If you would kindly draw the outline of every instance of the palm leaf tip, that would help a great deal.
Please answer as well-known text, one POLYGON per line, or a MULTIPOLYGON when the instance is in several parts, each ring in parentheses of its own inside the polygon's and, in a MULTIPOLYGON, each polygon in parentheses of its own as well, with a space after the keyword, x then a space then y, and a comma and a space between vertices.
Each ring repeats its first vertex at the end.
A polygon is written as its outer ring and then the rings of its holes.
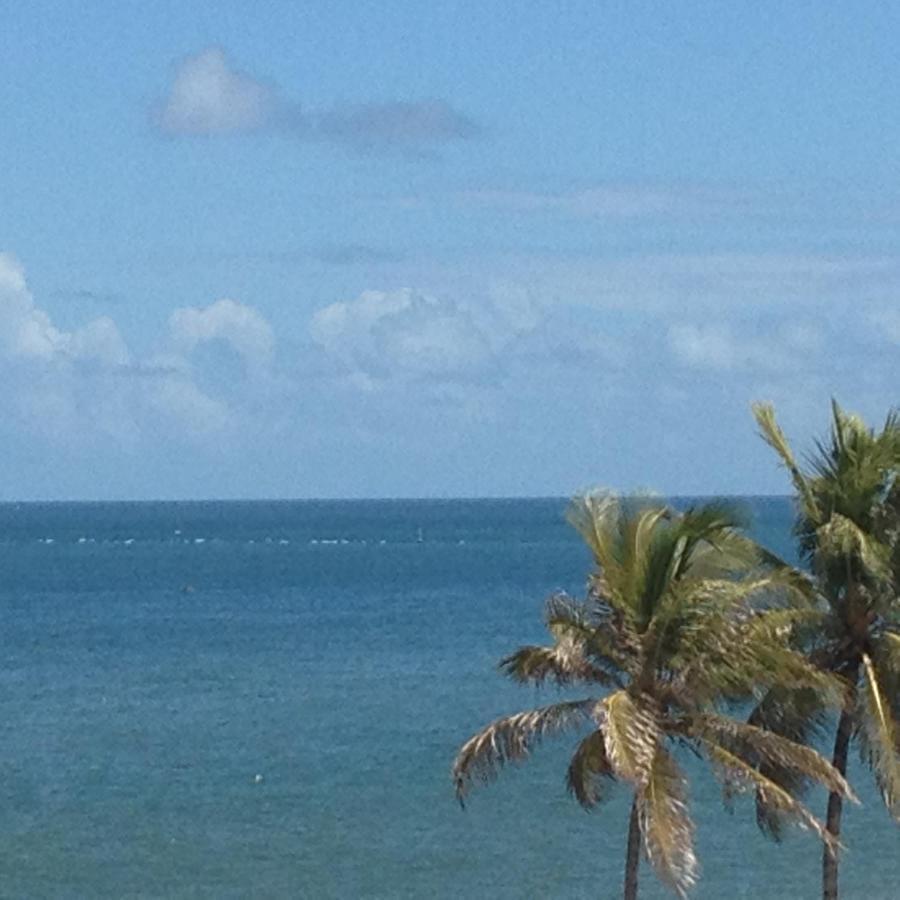
POLYGON ((685 777, 670 755, 661 747, 657 747, 647 781, 639 793, 639 811, 642 835, 647 856, 662 881, 683 898, 697 880, 698 865, 693 846, 694 827, 687 808, 687 786, 685 777))
POLYGON ((544 736, 581 725, 586 721, 594 704, 591 699, 556 704, 498 719, 469 739, 460 749, 453 764, 451 772, 457 798, 462 806, 474 783, 486 783, 492 781, 506 764, 523 761, 544 736))

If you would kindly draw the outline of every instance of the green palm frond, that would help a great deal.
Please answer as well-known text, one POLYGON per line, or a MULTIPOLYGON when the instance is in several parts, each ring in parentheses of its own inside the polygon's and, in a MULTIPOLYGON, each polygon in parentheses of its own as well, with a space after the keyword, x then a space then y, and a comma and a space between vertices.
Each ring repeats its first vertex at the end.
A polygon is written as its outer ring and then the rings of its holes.
POLYGON ((653 760, 659 738, 659 725, 653 711, 644 703, 636 702, 626 690, 619 690, 598 703, 597 714, 604 736, 607 757, 616 776, 637 785, 645 783, 653 760))
POLYGON ((675 528, 659 528, 660 523, 672 516, 669 510, 665 505, 642 509, 624 521, 622 529, 622 548, 623 566, 627 576, 624 582, 623 594, 633 615, 638 631, 643 632, 653 613, 656 603, 671 579, 672 560, 679 542, 675 528))
POLYGON ((892 816, 900 822, 900 752, 898 746, 898 724, 895 720, 888 698, 884 695, 873 661, 868 655, 863 655, 864 680, 859 695, 861 707, 857 714, 860 744, 863 758, 873 771, 884 801, 892 816))
POLYGON ((596 704, 595 700, 586 699, 560 703, 498 719, 468 740, 460 749, 452 767, 452 774, 458 799, 462 803, 474 782, 486 783, 494 779, 502 767, 509 763, 524 760, 544 736, 582 726, 588 721, 596 704))
POLYGON ((687 783, 684 775, 671 756, 661 746, 657 746, 646 782, 638 791, 638 808, 645 851, 659 878, 680 897, 684 898, 697 879, 698 865, 693 846, 694 826, 687 809, 687 783))
POLYGON ((704 740, 702 742, 729 793, 753 790, 761 797, 765 806, 778 812, 783 818, 791 821, 803 828, 812 831, 835 852, 839 844, 819 820, 808 811, 805 806, 777 783, 727 749, 712 741, 704 740))
POLYGON ((842 703, 844 687, 842 681, 834 674, 824 669, 791 645, 792 639, 822 627, 827 620, 823 612, 815 609, 777 609, 759 611, 747 620, 743 627, 740 641, 733 658, 737 678, 744 676, 752 686, 756 697, 780 683, 791 685, 795 689, 810 688, 817 691, 825 704, 836 707, 842 703))
POLYGON ((777 421, 774 408, 771 404, 754 403, 752 410, 762 437, 776 452, 789 473, 800 500, 805 516, 817 521, 820 515, 818 504, 807 479, 799 468, 789 444, 777 421))
POLYGON ((672 649, 670 665, 677 673, 678 680, 691 687, 697 696, 725 696, 735 700, 757 697, 781 681, 788 681, 796 687, 812 687, 837 702, 841 687, 834 677, 813 664, 790 646, 797 629, 810 628, 822 621, 822 614, 819 610, 781 608, 758 610, 746 609, 744 594, 750 599, 759 588, 765 590, 765 581, 755 581, 744 585, 739 582, 709 585, 700 603, 687 611, 674 631, 676 644, 672 649))
POLYGON ((568 767, 566 779, 567 788, 584 808, 590 809, 605 799, 605 783, 614 780, 614 772, 606 752, 606 746, 603 732, 597 729, 579 743, 568 767))
POLYGON ((615 571, 621 564, 613 538, 615 531, 614 525, 621 516, 621 507, 618 499, 610 493, 602 492, 593 492, 572 498, 566 513, 567 520, 580 535, 592 553, 596 564, 605 570, 615 571))

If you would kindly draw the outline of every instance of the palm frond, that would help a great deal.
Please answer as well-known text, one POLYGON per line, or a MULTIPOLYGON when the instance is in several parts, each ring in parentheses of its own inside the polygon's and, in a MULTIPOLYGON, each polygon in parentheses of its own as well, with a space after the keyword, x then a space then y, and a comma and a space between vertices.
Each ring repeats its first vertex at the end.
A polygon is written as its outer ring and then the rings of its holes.
POLYGON ((755 768, 765 765, 771 765, 817 782, 829 791, 838 793, 854 802, 858 802, 848 783, 826 758, 811 748, 786 737, 753 725, 710 713, 697 718, 691 725, 691 733, 705 742, 711 742, 727 750, 755 768))
POLYGON ((675 529, 659 528, 660 524, 672 515, 667 506, 656 506, 641 509, 623 523, 622 545, 623 549, 623 566, 628 576, 623 587, 623 595, 634 617, 638 630, 643 631, 650 619, 657 601, 664 591, 671 577, 672 557, 680 541, 675 529))
POLYGON ((505 764, 524 760, 544 736, 584 725, 596 705, 596 700, 587 699, 560 703, 498 719, 468 740, 460 749, 451 769, 458 799, 462 804, 474 781, 485 783, 493 780, 505 764))
POLYGON ((609 492, 592 492, 572 499, 566 512, 566 519, 580 535, 592 553, 597 564, 604 569, 615 569, 620 563, 613 538, 615 531, 614 526, 621 514, 619 499, 609 492))
POLYGON ((819 549, 825 558, 839 558, 856 557, 874 578, 882 580, 890 577, 889 549, 872 535, 868 533, 849 517, 834 512, 826 523, 820 526, 815 533, 819 549))
MULTIPOLYGON (((805 744, 823 738, 830 723, 827 713, 827 705, 818 691, 810 688, 797 689, 785 684, 777 684, 766 693, 749 717, 749 724, 780 735, 792 741, 805 744)), ((759 765, 759 771, 797 799, 803 796, 811 781, 802 771, 782 766, 770 760, 759 765)), ((756 800, 757 825, 764 834, 775 841, 782 840, 785 823, 783 816, 776 810, 766 805, 762 796, 757 791, 756 800)))
POLYGON ((777 811, 786 819, 805 829, 813 831, 833 852, 837 849, 838 843, 821 822, 787 791, 771 779, 730 751, 714 742, 703 740, 705 748, 715 766, 729 793, 754 790, 761 796, 766 806, 777 811))
POLYGON ((614 772, 606 752, 606 746, 603 732, 597 729, 580 742, 570 762, 566 777, 567 788, 584 808, 590 809, 605 799, 605 783, 614 779, 614 772))
POLYGON ((583 644, 569 636, 561 638, 553 647, 531 645, 523 647, 500 661, 499 668, 515 681, 540 684, 550 680, 561 686, 569 685, 574 682, 596 683, 606 686, 619 684, 609 674, 591 664, 585 657, 583 644))
POLYGON ((713 699, 718 696, 738 700, 761 696, 766 690, 782 681, 788 681, 796 687, 812 687, 837 700, 840 690, 838 681, 811 663, 791 645, 796 629, 822 623, 822 613, 815 609, 778 608, 754 610, 747 605, 756 592, 767 590, 767 578, 744 582, 720 582, 706 581, 699 587, 693 603, 686 603, 680 616, 670 628, 669 645, 662 648, 670 654, 668 663, 678 680, 691 687, 695 694, 713 699))
POLYGON ((659 878, 680 897, 684 898, 697 879, 698 865, 693 846, 694 826, 687 809, 687 783, 684 775, 671 756, 661 746, 657 746, 647 780, 638 793, 638 808, 645 851, 659 878))
POLYGON ((659 737, 659 727, 656 717, 647 704, 635 701, 627 691, 620 690, 601 701, 597 707, 598 720, 604 735, 606 754, 615 775, 636 785, 645 783, 653 760, 659 737))
POLYGON ((892 816, 900 822, 900 756, 898 752, 898 725, 894 718, 888 698, 884 696, 873 661, 868 655, 864 653, 863 658, 865 676, 860 694, 861 708, 858 713, 859 735, 863 757, 873 771, 884 801, 892 816))
POLYGON ((752 410, 763 439, 778 455, 787 469, 801 501, 805 516, 818 521, 819 515, 818 504, 807 479, 800 470, 787 440, 776 419, 774 408, 771 404, 756 403, 752 405, 752 410))
POLYGON ((623 617, 597 599, 592 603, 579 602, 563 593, 556 593, 548 599, 545 608, 545 625, 555 641, 565 652, 573 646, 585 657, 591 679, 603 684, 622 686, 622 673, 630 669, 630 658, 638 644, 637 638, 624 621, 623 617))

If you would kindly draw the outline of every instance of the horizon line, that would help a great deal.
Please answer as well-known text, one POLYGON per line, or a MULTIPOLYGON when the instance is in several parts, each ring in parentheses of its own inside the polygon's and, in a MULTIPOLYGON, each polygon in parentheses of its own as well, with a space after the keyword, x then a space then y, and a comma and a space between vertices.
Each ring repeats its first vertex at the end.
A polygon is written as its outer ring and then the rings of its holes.
MULTIPOLYGON (((481 495, 377 496, 255 497, 119 498, 52 498, 0 499, 0 506, 31 504, 38 505, 65 504, 113 504, 210 503, 390 503, 536 501, 569 500, 589 492, 585 491, 568 494, 481 495)), ((609 491, 622 497, 653 497, 670 500, 694 499, 698 500, 715 499, 789 499, 793 496, 788 493, 745 493, 722 492, 700 493, 629 492, 609 491)))

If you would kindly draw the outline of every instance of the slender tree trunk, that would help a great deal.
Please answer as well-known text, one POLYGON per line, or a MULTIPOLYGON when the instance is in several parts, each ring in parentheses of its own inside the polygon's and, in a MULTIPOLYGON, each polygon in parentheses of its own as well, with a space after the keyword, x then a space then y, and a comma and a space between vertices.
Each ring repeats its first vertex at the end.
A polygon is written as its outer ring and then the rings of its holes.
POLYGON ((637 797, 635 796, 632 804, 629 825, 626 859, 624 889, 624 900, 637 900, 638 894, 638 874, 640 857, 641 839, 637 797))
MULTIPOLYGON (((848 702, 840 717, 835 742, 832 763, 842 776, 846 776, 849 743, 851 738, 853 722, 852 703, 848 697, 848 702)), ((838 852, 836 848, 833 852, 827 845, 823 849, 823 900, 838 900, 838 852)), ((826 822, 826 829, 837 841, 840 835, 843 799, 839 793, 831 792, 828 799, 826 822)), ((858 676, 858 663, 848 675, 853 686, 851 697, 855 696, 855 687, 858 676)))

